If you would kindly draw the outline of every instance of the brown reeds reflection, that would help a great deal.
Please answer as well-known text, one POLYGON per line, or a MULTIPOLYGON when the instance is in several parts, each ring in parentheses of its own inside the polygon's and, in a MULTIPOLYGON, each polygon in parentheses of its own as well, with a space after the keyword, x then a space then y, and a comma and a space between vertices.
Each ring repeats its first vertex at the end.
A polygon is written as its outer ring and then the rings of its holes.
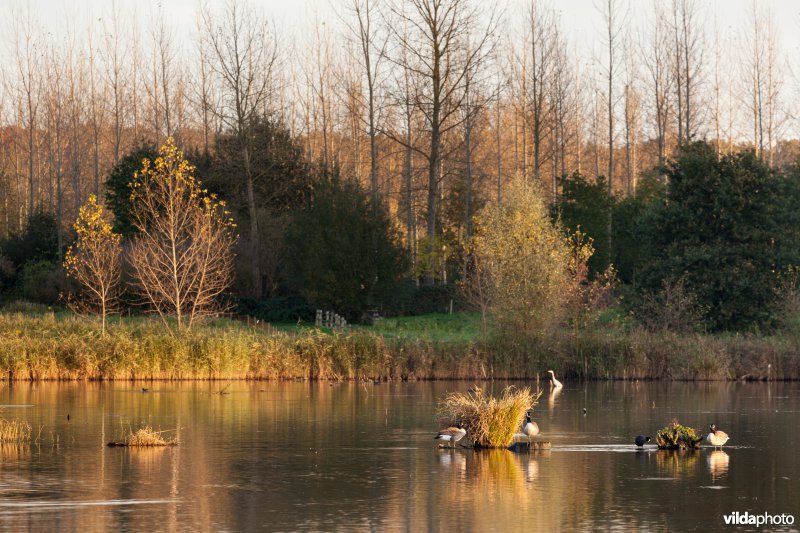
POLYGON ((0 463, 10 463, 16 461, 30 459, 31 453, 31 446, 27 443, 0 443, 0 463))
POLYGON ((727 453, 721 450, 715 450, 710 453, 707 458, 707 464, 713 480, 714 481, 727 475, 729 468, 730 457, 727 453))
POLYGON ((128 447, 125 451, 129 460, 130 465, 137 475, 145 479, 149 476, 169 471, 169 464, 165 463, 170 458, 165 456, 169 448, 165 447, 151 446, 149 447, 128 447))
POLYGON ((696 473, 699 452, 694 450, 659 450, 656 455, 656 463, 659 474, 672 477, 678 478, 686 476, 692 476, 696 473))

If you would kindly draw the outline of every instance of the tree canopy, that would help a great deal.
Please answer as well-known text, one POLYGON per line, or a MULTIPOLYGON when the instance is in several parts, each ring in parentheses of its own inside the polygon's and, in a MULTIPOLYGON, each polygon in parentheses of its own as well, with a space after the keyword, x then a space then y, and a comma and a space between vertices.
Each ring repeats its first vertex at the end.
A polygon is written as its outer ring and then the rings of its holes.
POLYGON ((770 325, 774 319, 781 274, 800 261, 800 242, 796 229, 787 228, 787 220, 793 217, 798 196, 796 178, 773 170, 752 151, 718 157, 713 147, 707 143, 697 142, 685 148, 683 154, 669 166, 666 200, 655 210, 652 231, 643 237, 651 240, 653 252, 641 275, 643 289, 656 290, 666 281, 684 280, 685 290, 694 295, 705 312, 705 322, 711 330, 742 329, 770 325))
POLYGON ((383 206, 373 206, 370 193, 353 180, 333 178, 322 179, 315 184, 309 205, 296 213, 287 231, 285 241, 286 266, 285 276, 290 286, 309 300, 322 308, 334 311, 352 321, 360 320, 367 309, 379 307, 386 302, 409 269, 408 256, 397 231, 383 206))

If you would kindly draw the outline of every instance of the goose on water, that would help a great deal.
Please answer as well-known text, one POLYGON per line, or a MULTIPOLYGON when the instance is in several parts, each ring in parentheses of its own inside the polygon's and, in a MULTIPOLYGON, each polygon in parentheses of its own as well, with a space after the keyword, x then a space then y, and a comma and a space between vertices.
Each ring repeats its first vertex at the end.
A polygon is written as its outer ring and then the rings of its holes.
POLYGON ((455 444, 459 441, 466 435, 466 431, 463 427, 463 422, 459 421, 456 426, 452 426, 441 430, 439 432, 434 438, 434 440, 441 440, 445 442, 453 442, 453 448, 455 448, 455 444))
POLYGON ((706 439, 714 448, 721 447, 730 439, 729 435, 721 430, 717 430, 715 424, 710 424, 710 432, 707 436, 706 439))
POLYGON ((539 434, 539 428, 537 424, 531 420, 530 414, 526 414, 526 421, 523 427, 523 433, 528 436, 529 446, 532 438, 539 434))

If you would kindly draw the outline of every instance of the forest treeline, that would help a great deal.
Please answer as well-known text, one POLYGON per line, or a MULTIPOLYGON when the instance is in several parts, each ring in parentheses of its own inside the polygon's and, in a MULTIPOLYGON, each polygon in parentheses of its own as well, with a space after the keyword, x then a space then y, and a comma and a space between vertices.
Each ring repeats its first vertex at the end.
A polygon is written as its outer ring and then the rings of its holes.
POLYGON ((293 47, 255 3, 232 1, 197 8, 191 46, 180 46, 174 23, 155 12, 146 25, 115 7, 87 28, 69 24, 63 35, 42 34, 34 14, 21 7, 8 21, 9 60, 3 63, 5 96, 0 141, 0 278, 5 295, 54 303, 68 288, 61 267, 80 208, 92 193, 115 213, 115 231, 130 236, 129 183, 144 157, 152 159, 167 137, 173 137, 197 169, 198 180, 230 205, 239 233, 234 291, 246 311, 307 317, 319 305, 359 320, 366 311, 413 313, 474 304, 458 287, 477 269, 472 258, 475 215, 488 205, 502 205, 513 180, 535 183, 554 220, 593 241, 586 281, 613 274, 627 310, 675 329, 734 329, 775 326, 791 297, 797 246, 797 140, 786 137, 790 118, 783 75, 785 62, 771 12, 755 4, 738 48, 727 46, 700 3, 678 0, 649 6, 646 31, 633 32, 626 3, 612 0, 597 5, 599 54, 583 58, 567 37, 554 5, 538 1, 509 4, 504 11, 473 0, 344 0, 336 4, 337 21, 310 21, 293 47))

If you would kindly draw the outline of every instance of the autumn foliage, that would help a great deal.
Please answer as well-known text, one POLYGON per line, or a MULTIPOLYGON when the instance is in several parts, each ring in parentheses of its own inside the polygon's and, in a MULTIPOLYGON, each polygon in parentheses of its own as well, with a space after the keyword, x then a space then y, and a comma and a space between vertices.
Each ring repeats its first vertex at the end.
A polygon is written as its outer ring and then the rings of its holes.
POLYGON ((502 204, 489 204, 477 218, 474 245, 476 263, 482 269, 478 278, 484 286, 481 290, 495 323, 519 334, 534 336, 544 334, 567 318, 570 304, 578 295, 586 273, 585 265, 592 252, 591 244, 583 239, 567 235, 559 225, 552 222, 542 196, 534 184, 518 178, 509 188, 502 204))
POLYGON ((80 208, 78 217, 74 225, 77 236, 77 242, 69 248, 65 256, 64 265, 68 275, 79 283, 82 289, 79 299, 69 299, 71 306, 80 312, 93 312, 101 314, 104 333, 107 315, 117 309, 121 268, 121 235, 114 233, 112 227, 106 219, 104 210, 94 195, 90 195, 85 205, 80 208))
POLYGON ((160 316, 165 326, 173 333, 189 330, 199 318, 218 312, 223 305, 219 298, 230 286, 233 276, 233 258, 232 247, 236 239, 235 226, 223 202, 203 188, 193 174, 195 170, 170 138, 159 150, 159 156, 153 161, 144 158, 142 169, 136 173, 130 185, 133 224, 139 232, 132 244, 130 258, 136 281, 136 290, 146 304, 160 316), (174 324, 168 320, 169 315, 175 318, 174 324))

